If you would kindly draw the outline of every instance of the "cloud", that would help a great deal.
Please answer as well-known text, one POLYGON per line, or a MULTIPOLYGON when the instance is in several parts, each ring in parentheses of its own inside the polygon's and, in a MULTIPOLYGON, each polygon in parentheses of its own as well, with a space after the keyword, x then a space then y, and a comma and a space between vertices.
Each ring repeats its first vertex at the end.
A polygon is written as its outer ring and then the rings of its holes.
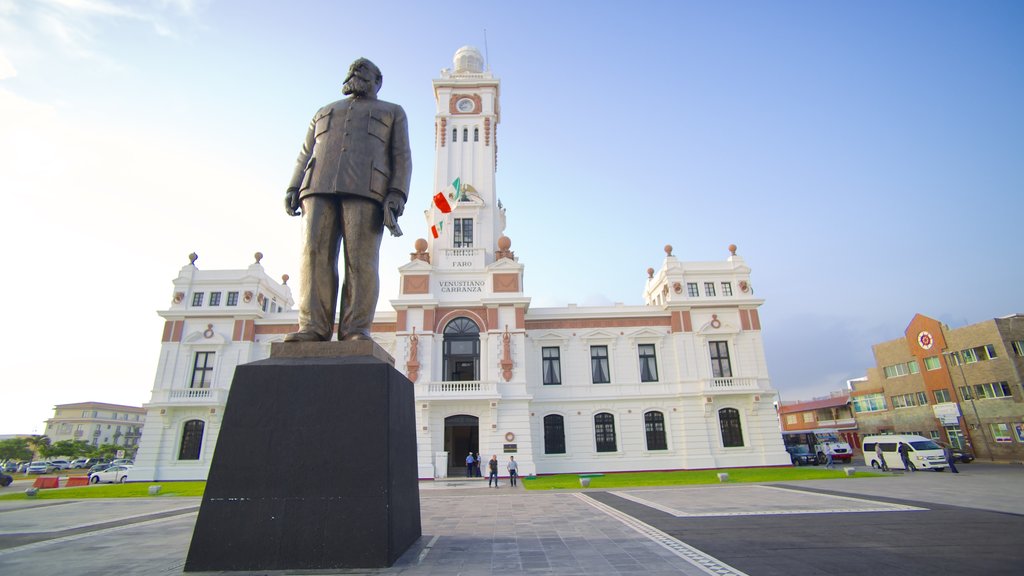
POLYGON ((17 71, 14 66, 1 49, 0 51, 0 80, 14 77, 17 75, 17 71))

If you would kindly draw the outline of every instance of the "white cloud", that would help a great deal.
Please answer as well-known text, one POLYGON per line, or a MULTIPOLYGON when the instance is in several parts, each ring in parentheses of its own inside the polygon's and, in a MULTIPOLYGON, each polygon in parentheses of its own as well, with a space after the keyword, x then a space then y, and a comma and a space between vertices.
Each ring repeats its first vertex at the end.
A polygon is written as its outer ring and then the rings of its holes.
POLYGON ((0 80, 11 78, 17 75, 17 71, 11 61, 7 57, 1 49, 0 51, 0 80))

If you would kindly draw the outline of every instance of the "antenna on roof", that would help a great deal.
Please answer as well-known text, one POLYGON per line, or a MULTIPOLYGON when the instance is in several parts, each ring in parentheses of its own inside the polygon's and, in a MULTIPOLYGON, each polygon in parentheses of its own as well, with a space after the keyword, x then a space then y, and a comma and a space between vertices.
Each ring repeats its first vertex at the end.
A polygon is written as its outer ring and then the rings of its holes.
POLYGON ((490 72, 491 70, 490 68, 489 53, 487 41, 487 32, 485 27, 483 31, 484 33, 485 54, 485 58, 487 67, 487 71, 490 72))

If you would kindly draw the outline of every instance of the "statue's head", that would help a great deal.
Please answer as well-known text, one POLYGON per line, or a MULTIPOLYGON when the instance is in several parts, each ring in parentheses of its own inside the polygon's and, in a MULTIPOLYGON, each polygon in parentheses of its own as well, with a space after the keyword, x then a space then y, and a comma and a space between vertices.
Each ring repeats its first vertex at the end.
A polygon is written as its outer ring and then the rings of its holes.
POLYGON ((363 58, 359 58, 352 63, 343 86, 343 94, 359 96, 376 95, 382 84, 382 75, 379 69, 374 63, 367 59, 363 58))

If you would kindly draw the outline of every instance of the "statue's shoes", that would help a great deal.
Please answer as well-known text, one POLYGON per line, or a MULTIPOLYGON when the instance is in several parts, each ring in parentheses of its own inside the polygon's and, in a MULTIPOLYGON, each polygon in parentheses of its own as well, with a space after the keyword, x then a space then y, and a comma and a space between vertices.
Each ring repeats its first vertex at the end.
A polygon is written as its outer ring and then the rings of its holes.
POLYGON ((365 333, 361 332, 354 332, 343 335, 340 339, 342 341, 372 341, 372 337, 365 333))
POLYGON ((317 342, 326 340, 314 332, 304 331, 300 331, 287 334, 283 340, 285 342, 317 342))

